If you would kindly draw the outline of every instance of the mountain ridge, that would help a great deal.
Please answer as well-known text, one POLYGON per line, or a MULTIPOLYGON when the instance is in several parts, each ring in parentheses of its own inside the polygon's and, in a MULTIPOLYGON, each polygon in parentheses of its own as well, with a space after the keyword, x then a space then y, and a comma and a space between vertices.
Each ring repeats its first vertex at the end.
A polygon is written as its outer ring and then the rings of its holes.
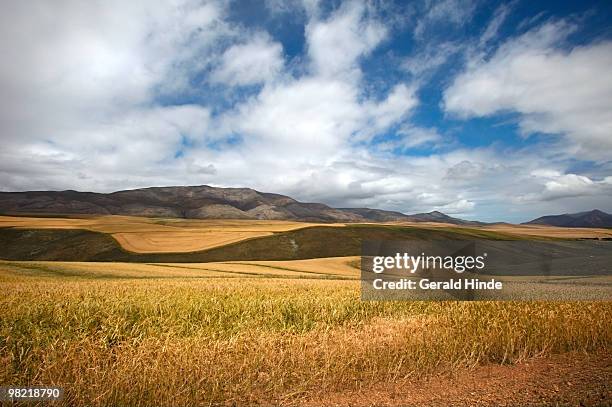
POLYGON ((522 224, 531 225, 544 225, 562 227, 612 227, 612 215, 597 209, 594 210, 575 213, 569 213, 558 215, 549 215, 540 217, 524 223, 522 224))
POLYGON ((436 211, 411 215, 407 215, 399 212, 368 208, 334 208, 321 203, 300 202, 288 196, 273 193, 261 192, 251 188, 224 188, 201 185, 190 186, 151 187, 118 191, 109 193, 81 192, 73 190, 51 191, 0 192, 0 213, 9 214, 34 214, 109 215, 120 215, 181 218, 194 219, 247 219, 290 220, 324 222, 388 222, 392 221, 441 222, 464 225, 481 223, 455 218, 436 211))

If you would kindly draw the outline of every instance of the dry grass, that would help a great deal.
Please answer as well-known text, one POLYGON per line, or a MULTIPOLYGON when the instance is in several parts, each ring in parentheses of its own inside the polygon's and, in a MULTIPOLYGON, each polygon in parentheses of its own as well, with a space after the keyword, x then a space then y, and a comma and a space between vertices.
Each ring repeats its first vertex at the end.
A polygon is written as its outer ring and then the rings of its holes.
POLYGON ((237 231, 196 231, 142 232, 113 233, 112 235, 120 244, 125 249, 133 252, 142 253, 185 252, 199 251, 241 241, 250 238, 267 236, 272 234, 272 232, 258 231, 249 232, 237 231))
MULTIPOLYGON (((358 281, 311 278, 220 278, 202 264, 184 270, 170 265, 143 265, 68 263, 8 263, 1 263, 0 335, 0 383, 58 385, 67 389, 63 405, 198 405, 216 404, 291 403, 317 392, 350 390, 366 385, 490 362, 512 362, 532 356, 574 350, 584 352, 609 350, 612 338, 609 324, 612 314, 609 303, 461 302, 360 302, 358 281)), ((232 271, 267 272, 278 266, 278 272, 319 271, 333 269, 332 276, 343 273, 343 263, 350 268, 351 259, 322 259, 314 261, 279 262, 217 263, 217 267, 233 267, 232 271)))
POLYGON ((315 279, 319 278, 334 279, 359 279, 359 256, 289 261, 216 262, 202 263, 123 263, 119 262, 107 263, 85 262, 18 261, 0 261, 0 282, 22 281, 24 277, 34 278, 39 281, 56 281, 56 278, 87 279, 163 279, 186 278, 201 279, 217 277, 234 278, 266 278, 270 277, 281 278, 302 278, 315 279))
POLYGON ((260 261, 238 262, 228 262, 228 264, 243 265, 247 264, 252 265, 256 265, 260 267, 277 268, 302 272, 321 274, 323 275, 330 274, 335 276, 351 278, 359 278, 359 274, 361 261, 359 256, 354 256, 350 257, 335 257, 311 259, 286 261, 260 261))
POLYGON ((110 216, 92 216, 84 218, 47 218, 0 216, 0 227, 32 228, 39 229, 82 229, 111 234, 121 245, 126 250, 139 253, 189 252, 208 249, 256 237, 268 236, 278 232, 285 232, 311 226, 322 226, 339 227, 345 224, 317 224, 301 222, 265 220, 205 220, 152 218, 109 215, 110 216))
POLYGON ((612 238, 612 230, 601 228, 579 228, 557 227, 538 225, 495 225, 482 228, 485 230, 489 230, 498 232, 515 234, 525 236, 553 237, 556 238, 612 238))
POLYGON ((396 225, 408 226, 421 228, 444 229, 467 229, 496 232, 513 235, 531 237, 542 237, 572 239, 583 238, 612 238, 612 230, 604 228, 581 228, 557 227, 542 225, 525 225, 503 224, 484 226, 474 226, 458 225, 434 222, 395 222, 396 225))

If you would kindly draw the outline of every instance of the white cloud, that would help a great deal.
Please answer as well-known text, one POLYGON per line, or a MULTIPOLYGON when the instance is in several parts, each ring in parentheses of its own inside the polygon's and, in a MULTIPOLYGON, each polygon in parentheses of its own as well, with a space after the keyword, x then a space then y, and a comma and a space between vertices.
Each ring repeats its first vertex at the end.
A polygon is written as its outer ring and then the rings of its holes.
POLYGON ((369 115, 373 118, 376 129, 383 130, 404 118, 418 105, 418 100, 416 96, 416 91, 415 87, 410 87, 403 84, 398 84, 390 91, 386 99, 378 103, 374 103, 366 107, 365 115, 369 115))
POLYGON ((592 180, 587 177, 574 174, 566 174, 554 180, 549 181, 545 183, 546 196, 548 199, 555 198, 573 196, 579 196, 590 192, 594 184, 592 180))
POLYGON ((497 36, 499 30, 504 23, 510 13, 512 9, 516 3, 514 0, 513 2, 501 4, 495 11, 491 20, 485 29, 481 36, 479 40, 479 46, 481 47, 485 46, 497 36))
POLYGON ((423 17, 420 18, 414 29, 414 36, 421 39, 428 30, 438 24, 451 24, 456 26, 460 26, 469 22, 476 8, 478 2, 471 0, 445 0, 439 1, 430 0, 425 1, 426 11, 423 17))
MULTIPOLYGON (((178 91, 189 93, 187 85, 192 74, 200 68, 201 55, 208 55, 216 46, 217 39, 234 35, 222 19, 224 9, 215 2, 204 3, 187 1, 171 3, 152 3, 144 1, 99 3, 64 0, 51 3, 43 1, 23 3, 4 4, 0 29, 0 52, 9 63, 0 65, 0 88, 3 94, 0 104, 0 121, 2 125, 2 139, 5 149, 13 145, 22 149, 29 144, 54 150, 91 151, 92 144, 108 152, 123 143, 127 146, 131 139, 121 139, 114 129, 151 109, 148 117, 160 111, 154 101, 159 94, 173 94, 178 91)), ((140 121, 132 122, 133 131, 155 140, 157 136, 147 130, 148 118, 139 129, 140 121)), ((181 125, 185 129, 195 124, 189 115, 175 113, 175 120, 188 120, 181 125)), ((143 154, 137 159, 142 166, 151 165, 155 161, 143 154)))
POLYGON ((360 35, 360 30, 379 31, 377 20, 367 16, 365 7, 359 3, 347 3, 324 21, 315 16, 307 25, 307 43, 309 59, 306 63, 316 68, 299 78, 287 76, 282 80, 265 86, 261 92, 224 117, 224 123, 232 132, 244 135, 244 147, 249 153, 264 157, 269 154, 291 160, 293 165, 318 162, 324 166, 343 151, 351 151, 353 142, 366 140, 407 117, 418 102, 415 88, 398 82, 382 100, 368 99, 363 95, 359 59, 369 53, 379 42, 382 37, 382 31, 372 37, 360 35))
POLYGON ((243 134, 257 138, 256 142, 266 149, 282 150, 297 157, 306 157, 310 151, 315 155, 330 153, 343 147, 352 133, 359 129, 363 111, 357 101, 357 90, 351 85, 341 81, 310 77, 265 88, 257 97, 240 108, 238 114, 232 118, 233 128, 243 134))
POLYGON ((469 213, 473 210, 475 206, 474 202, 472 202, 466 199, 462 199, 440 206, 435 207, 435 209, 444 213, 451 214, 455 214, 459 215, 469 213))
POLYGON ((608 160, 612 145, 612 76, 608 75, 612 63, 612 42, 603 42, 575 47, 568 51, 558 48, 562 41, 574 28, 564 22, 546 24, 535 31, 531 31, 502 45, 489 60, 471 61, 466 72, 458 76, 444 94, 444 105, 446 110, 465 118, 491 115, 506 111, 515 111, 521 114, 519 123, 523 132, 527 134, 539 132, 563 135, 570 154, 584 158, 608 160))
POLYGON ((308 45, 308 52, 311 59, 313 73, 323 76, 332 76, 342 74, 355 74, 358 67, 358 59, 370 52, 387 36, 387 31, 383 25, 376 20, 366 17, 364 4, 360 2, 350 2, 345 4, 328 19, 323 21, 316 19, 311 20, 306 27, 306 37, 308 45))
POLYGON ((467 160, 464 160, 448 168, 446 172, 445 178, 453 182, 472 182, 486 175, 486 173, 495 169, 488 166, 480 162, 475 162, 467 160))
POLYGON ((424 128, 405 124, 400 127, 396 133, 400 137, 398 138, 379 143, 377 146, 381 151, 392 151, 397 150, 404 152, 414 148, 428 146, 435 146, 442 141, 442 137, 435 128, 424 128))
POLYGON ((224 20, 224 7, 215 1, 199 2, 189 0, 164 3, 111 1, 103 3, 64 0, 51 3, 39 1, 1 5, 0 52, 8 63, 0 65, 0 88, 3 94, 0 104, 3 150, 1 156, 2 188, 15 190, 61 188, 105 190, 155 183, 170 176, 180 183, 180 177, 173 177, 180 169, 169 169, 172 158, 186 143, 195 145, 209 139, 210 109, 199 105, 162 106, 155 102, 159 95, 190 94, 189 80, 192 76, 210 62, 220 40, 235 38, 236 32, 224 20))
POLYGON ((443 43, 435 43, 427 44, 423 49, 423 50, 407 58, 403 61, 402 66, 405 69, 413 76, 418 78, 425 75, 431 75, 440 67, 446 63, 451 57, 461 51, 463 47, 452 42, 445 42, 443 43))
POLYGON ((402 136, 401 145, 404 149, 407 149, 419 146, 435 144, 441 141, 442 137, 435 128, 427 128, 411 126, 407 126, 405 125, 397 132, 402 136))
POLYGON ((570 173, 564 174, 555 170, 543 170, 532 171, 531 175, 541 187, 537 192, 530 193, 518 196, 516 201, 523 202, 551 201, 569 198, 592 196, 597 195, 612 198, 612 177, 607 177, 599 181, 593 180, 587 176, 570 173))
POLYGON ((438 25, 446 29, 450 27, 455 28, 469 21, 476 10, 477 2, 469 1, 446 0, 438 3, 428 3, 430 8, 426 15, 420 19, 415 29, 415 34, 419 44, 415 52, 404 59, 401 66, 410 73, 415 81, 422 82, 426 81, 453 58, 460 60, 465 59, 473 59, 477 60, 485 55, 492 42, 498 38, 498 33, 517 1, 502 4, 497 7, 485 28, 477 39, 462 37, 459 41, 455 38, 449 39, 445 37, 440 38, 435 35, 422 36, 426 28, 439 28, 438 25))
POLYGON ((171 5, 151 5, 147 2, 108 2, 103 5, 76 1, 44 2, 12 4, 5 15, 1 29, 0 49, 11 64, 2 64, 0 71, 3 89, 30 90, 26 94, 43 91, 62 98, 55 103, 64 103, 63 99, 79 97, 79 102, 100 103, 109 101, 130 103, 143 101, 148 97, 152 85, 172 78, 167 77, 170 70, 212 44, 224 31, 220 19, 222 10, 214 3, 171 5))
POLYGON ((263 34, 259 34, 246 43, 234 45, 227 49, 221 57, 219 65, 209 78, 213 82, 223 83, 233 86, 254 85, 273 80, 282 71, 284 63, 282 44, 271 40, 268 35, 263 34))
MULTIPOLYGON (((301 199, 335 202, 373 198, 372 203, 384 202, 405 207, 401 194, 412 182, 394 173, 383 160, 374 166, 367 163, 374 158, 366 151, 359 151, 355 144, 406 119, 417 104, 416 88, 397 82, 383 97, 371 98, 364 94, 360 63, 383 39, 387 31, 361 3, 348 3, 324 19, 314 12, 306 26, 306 71, 298 78, 287 73, 282 60, 282 47, 263 32, 254 37, 224 21, 224 9, 214 3, 203 4, 186 2, 175 6, 115 5, 109 19, 122 15, 112 25, 97 15, 101 10, 93 6, 65 5, 78 16, 66 16, 73 28, 58 38, 31 40, 48 51, 74 50, 56 64, 36 48, 24 53, 24 58, 50 62, 50 77, 66 78, 61 81, 27 81, 29 74, 39 73, 40 65, 29 65, 22 76, 16 69, 2 79, 2 88, 8 88, 15 77, 22 82, 16 87, 20 92, 47 89, 35 115, 20 105, 19 113, 32 115, 17 121, 19 126, 36 121, 37 127, 13 129, 13 146, 0 153, 3 189, 31 189, 66 188, 105 191, 150 185, 203 184, 255 187, 265 191, 293 193, 301 199), (193 105, 158 105, 155 93, 161 90, 169 96, 191 91, 186 85, 194 74, 204 72, 212 67, 210 79, 230 88, 250 84, 263 84, 262 89, 229 109, 212 114, 214 106, 193 105), (30 157, 26 171, 15 171, 24 155, 30 157), (75 45, 90 46, 85 59, 81 55, 82 48, 75 45)), ((58 25, 58 15, 51 11, 39 20, 24 15, 13 18, 15 25, 44 26, 58 25)))

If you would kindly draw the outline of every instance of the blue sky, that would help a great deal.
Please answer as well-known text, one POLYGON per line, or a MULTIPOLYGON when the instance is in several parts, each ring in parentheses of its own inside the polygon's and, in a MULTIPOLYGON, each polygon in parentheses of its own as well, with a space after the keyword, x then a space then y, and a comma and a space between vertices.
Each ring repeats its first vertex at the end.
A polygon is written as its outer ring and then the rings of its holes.
POLYGON ((460 217, 490 221, 525 221, 544 214, 575 212, 597 208, 612 212, 612 5, 608 2, 511 1, 499 2, 460 0, 398 2, 384 1, 259 1, 85 2, 63 0, 1 3, 0 50, 6 63, 0 69, 0 122, 3 146, 0 152, 0 190, 73 189, 105 192, 147 186, 204 184, 231 187, 248 187, 341 207, 373 207, 411 213, 438 210, 460 217))

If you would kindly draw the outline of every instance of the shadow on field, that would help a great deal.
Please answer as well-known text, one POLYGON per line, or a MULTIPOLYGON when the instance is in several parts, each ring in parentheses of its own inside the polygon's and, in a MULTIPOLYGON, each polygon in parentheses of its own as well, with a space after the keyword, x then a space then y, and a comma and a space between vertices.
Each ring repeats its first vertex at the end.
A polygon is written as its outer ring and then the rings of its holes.
POLYGON ((356 256, 361 254, 361 244, 363 240, 433 240, 440 239, 463 240, 469 239, 516 240, 516 236, 501 233, 466 229, 450 230, 442 230, 384 225, 350 225, 340 228, 318 226, 277 233, 271 236, 250 239, 239 242, 201 251, 182 253, 149 253, 145 254, 129 252, 122 248, 117 241, 107 234, 85 230, 53 229, 30 229, 0 228, 0 258, 7 260, 100 261, 143 262, 197 262, 259 260, 292 260, 327 257, 356 256))

